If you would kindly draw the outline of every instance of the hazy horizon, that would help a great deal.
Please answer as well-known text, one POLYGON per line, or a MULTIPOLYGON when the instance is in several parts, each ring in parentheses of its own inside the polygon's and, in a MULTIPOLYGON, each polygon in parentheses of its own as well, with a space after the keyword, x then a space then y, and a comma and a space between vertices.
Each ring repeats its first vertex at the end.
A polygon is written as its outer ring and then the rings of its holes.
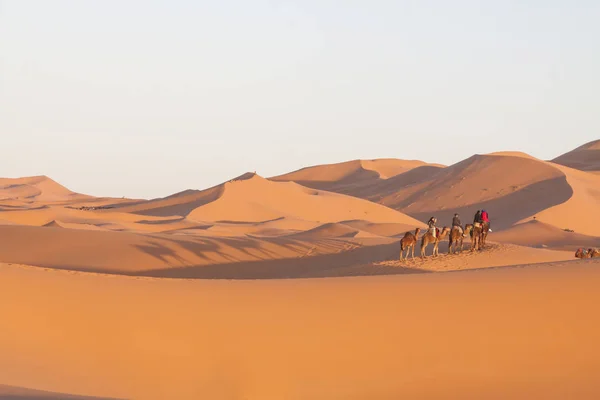
POLYGON ((251 170, 268 177, 313 165, 360 159, 387 158, 414 159, 449 165, 473 155, 498 151, 521 151, 547 160, 600 137, 598 112, 600 87, 600 55, 596 42, 600 34, 600 4, 591 1, 482 4, 475 2, 354 2, 314 1, 206 2, 178 1, 159 3, 136 2, 0 1, 0 129, 3 139, 0 177, 46 175, 77 192, 106 196, 145 198, 161 197, 187 189, 204 189, 251 170))

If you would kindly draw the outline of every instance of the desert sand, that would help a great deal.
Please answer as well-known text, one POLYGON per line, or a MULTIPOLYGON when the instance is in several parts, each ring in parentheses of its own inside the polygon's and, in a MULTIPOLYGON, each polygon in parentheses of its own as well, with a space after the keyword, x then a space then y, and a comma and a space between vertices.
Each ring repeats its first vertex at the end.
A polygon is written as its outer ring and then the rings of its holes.
POLYGON ((591 399, 600 397, 599 348, 600 320, 596 315, 600 280, 599 260, 578 260, 573 256, 578 248, 600 248, 600 182, 597 140, 547 162, 520 152, 481 153, 449 166, 412 160, 360 160, 310 167, 267 179, 250 172, 208 189, 190 189, 159 199, 98 198, 76 192, 45 176, 0 179, 0 299, 3 321, 0 338, 0 398, 358 399, 551 398, 591 399), (460 254, 447 255, 448 241, 440 243, 440 256, 411 259, 399 262, 400 239, 436 215, 440 227, 449 226, 455 211, 469 224, 478 208, 489 210, 492 230, 483 249, 472 252, 468 236, 460 254))
POLYGON ((474 271, 369 277, 242 281, 191 280, 124 277, 5 265, 0 266, 0 301, 4 323, 0 335, 0 378, 11 385, 72 394, 112 398, 311 399, 448 399, 565 398, 592 399, 600 397, 599 373, 600 361, 600 322, 594 309, 600 300, 600 262, 585 260, 514 268, 510 267, 474 271))

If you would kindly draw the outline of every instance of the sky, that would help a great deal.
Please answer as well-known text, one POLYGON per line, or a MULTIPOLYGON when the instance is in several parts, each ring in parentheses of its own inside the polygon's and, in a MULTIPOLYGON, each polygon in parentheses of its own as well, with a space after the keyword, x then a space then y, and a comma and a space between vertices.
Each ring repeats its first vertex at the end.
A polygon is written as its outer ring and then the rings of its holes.
POLYGON ((509 150, 526 152, 542 159, 550 159, 587 142, 600 138, 600 2, 595 0, 457 1, 435 0, 373 1, 289 0, 158 1, 0 0, 0 177, 47 175, 73 190, 93 195, 141 198, 163 197, 186 189, 203 189, 250 171, 269 177, 312 165, 359 159, 387 158, 416 159, 450 165, 475 154, 509 150))

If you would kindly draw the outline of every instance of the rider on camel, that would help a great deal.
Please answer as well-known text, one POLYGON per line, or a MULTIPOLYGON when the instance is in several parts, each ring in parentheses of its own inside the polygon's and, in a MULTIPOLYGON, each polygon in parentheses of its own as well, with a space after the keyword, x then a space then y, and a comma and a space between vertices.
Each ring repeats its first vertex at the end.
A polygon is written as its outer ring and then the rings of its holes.
POLYGON ((460 231, 463 236, 465 236, 464 234, 464 230, 462 226, 462 224, 460 220, 459 215, 458 213, 455 213, 452 222, 452 228, 456 227, 459 228, 460 231))
POLYGON ((437 238, 437 229, 435 225, 437 221, 437 219, 436 218, 432 216, 429 220, 427 224, 428 224, 429 230, 435 238, 436 236, 437 238))
POLYGON ((480 223, 482 222, 481 215, 482 215, 482 211, 481 210, 477 210, 476 215, 475 213, 473 224, 480 223))
POLYGON ((491 233, 491 229, 489 229, 491 227, 490 222, 489 216, 487 211, 486 210, 482 210, 481 213, 481 219, 482 223, 486 223, 488 227, 488 228, 491 233))

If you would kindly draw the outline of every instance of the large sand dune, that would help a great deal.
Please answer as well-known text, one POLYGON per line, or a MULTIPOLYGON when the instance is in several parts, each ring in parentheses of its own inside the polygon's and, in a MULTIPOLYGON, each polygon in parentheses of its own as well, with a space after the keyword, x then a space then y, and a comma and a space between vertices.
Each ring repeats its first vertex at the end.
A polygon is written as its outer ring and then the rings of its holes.
POLYGON ((355 160, 342 163, 321 165, 308 167, 289 173, 269 178, 274 181, 289 182, 295 182, 307 187, 340 193, 371 200, 380 199, 382 191, 389 187, 398 188, 401 182, 415 182, 430 176, 444 166, 437 164, 428 164, 421 161, 413 160, 385 159, 378 159, 374 160, 355 160))
POLYGON ((0 269, 0 301, 4 328, 0 330, 0 382, 10 385, 71 394, 132 399, 196 398, 225 399, 452 399, 595 399, 600 397, 600 346, 600 320, 596 317, 595 306, 600 300, 600 264, 596 261, 575 261, 566 263, 452 273, 375 277, 229 282, 223 281, 194 281, 120 277, 2 265, 0 269))
POLYGON ((7 200, 38 201, 64 201, 69 200, 76 196, 83 197, 83 195, 76 194, 68 189, 49 178, 45 176, 38 176, 34 177, 18 178, 13 179, 9 178, 0 178, 0 199, 3 201, 7 200))
POLYGON ((419 221, 388 208, 363 200, 329 192, 310 189, 294 183, 272 182, 256 175, 252 175, 245 178, 225 183, 221 196, 216 200, 198 207, 189 213, 188 218, 192 220, 203 221, 246 221, 250 222, 267 221, 283 217, 290 217, 321 222, 336 222, 352 219, 364 219, 375 222, 389 222, 402 223, 409 226, 423 226, 419 221))
MULTIPOLYGON (((330 190, 374 201, 407 214, 421 221, 425 221, 431 216, 436 216, 441 224, 449 225, 454 213, 460 213, 464 223, 471 221, 477 209, 486 209, 491 215, 493 226, 496 230, 506 229, 520 222, 536 217, 561 229, 572 229, 587 235, 597 235, 600 224, 600 179, 598 175, 572 169, 555 163, 545 162, 523 153, 515 152, 504 152, 484 155, 476 155, 446 168, 429 165, 421 165, 387 179, 370 180, 368 184, 364 184, 358 179, 354 185, 347 179, 342 186, 325 174, 326 168, 313 167, 308 170, 312 174, 322 173, 324 182, 319 183, 330 190)), ((301 171, 273 178, 277 180, 295 180, 309 186, 318 184, 318 179, 307 180, 306 172, 301 171)), ((588 144, 586 152, 594 146, 588 144)))

